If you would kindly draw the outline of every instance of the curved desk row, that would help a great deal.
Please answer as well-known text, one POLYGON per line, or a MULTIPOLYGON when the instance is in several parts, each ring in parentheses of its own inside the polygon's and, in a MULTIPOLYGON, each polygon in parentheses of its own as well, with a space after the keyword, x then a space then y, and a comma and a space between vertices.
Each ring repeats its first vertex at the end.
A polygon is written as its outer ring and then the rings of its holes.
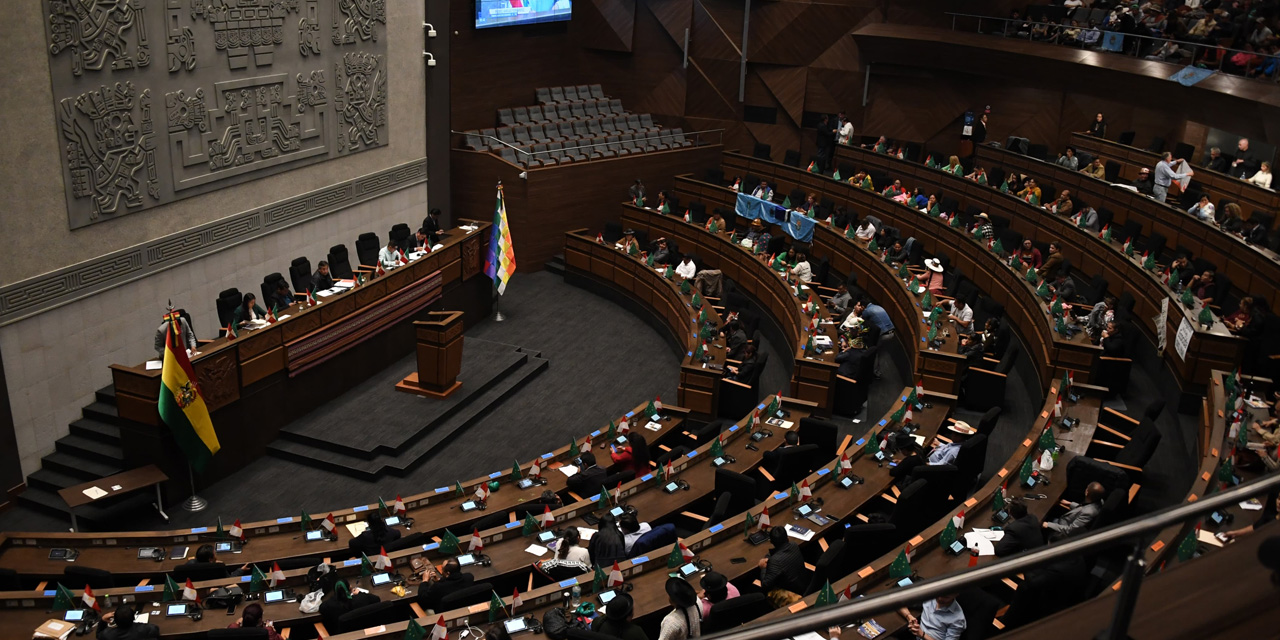
MULTIPOLYGON (((1197 166, 1196 158, 1185 158, 1195 171, 1194 181, 1216 196, 1223 197, 1238 203, 1246 215, 1255 209, 1273 212, 1280 208, 1280 193, 1272 189, 1266 189, 1245 180, 1197 166)), ((1117 142, 1076 132, 1071 135, 1070 144, 1075 148, 1103 158, 1104 162, 1113 159, 1130 167, 1145 167, 1153 169, 1158 162, 1162 160, 1162 155, 1117 142)))
MULTIPOLYGON (((736 171, 770 177, 783 187, 794 185, 806 191, 818 192, 849 208, 863 218, 870 214, 899 229, 903 237, 915 236, 927 253, 948 255, 953 268, 957 268, 975 283, 991 299, 1004 307, 1007 319, 1022 338, 1042 385, 1070 370, 1079 382, 1086 382, 1100 351, 1082 332, 1065 339, 1054 330, 1052 316, 1046 303, 1020 273, 1016 273, 963 228, 952 227, 939 218, 934 218, 911 207, 843 182, 788 166, 731 153, 725 153, 725 166, 736 171)), ((842 232, 821 224, 816 238, 828 238, 830 242, 853 242, 844 238, 842 232)), ((833 251, 833 256, 848 252, 833 251)))
POLYGON ((716 327, 722 326, 720 315, 709 301, 703 301, 695 308, 692 287, 688 295, 682 294, 679 284, 663 277, 660 269, 651 268, 638 258, 630 256, 613 246, 601 244, 585 233, 574 231, 565 234, 565 261, 567 273, 592 280, 622 292, 645 309, 652 311, 665 325, 683 353, 677 403, 698 417, 709 418, 716 416, 719 405, 719 392, 724 373, 726 352, 717 332, 704 338, 700 335, 701 317, 716 327), (705 362, 698 351, 706 344, 705 362))
POLYGON ((1012 229, 1037 242, 1060 242, 1065 257, 1084 273, 1101 274, 1109 281, 1109 292, 1119 297, 1128 292, 1134 299, 1133 319, 1153 340, 1162 334, 1171 346, 1177 346, 1176 338, 1180 329, 1187 338, 1185 356, 1175 348, 1165 349, 1164 357, 1184 394, 1197 394, 1197 380, 1207 380, 1208 372, 1215 368, 1231 369, 1241 356, 1245 341, 1233 336, 1217 318, 1207 331, 1197 323, 1200 302, 1192 310, 1183 309, 1158 274, 1146 270, 1133 258, 1125 256, 1118 241, 1108 247, 1096 233, 1076 227, 1068 219, 1055 216, 1010 194, 919 164, 860 149, 841 147, 838 155, 863 167, 873 167, 902 178, 925 191, 935 190, 957 199, 961 207, 974 206, 992 215, 1008 218, 1012 229), (1162 327, 1154 324, 1167 300, 1168 312, 1162 327))
MULTIPOLYGON (((1243 292, 1265 296, 1273 306, 1280 302, 1280 257, 1266 248, 1249 245, 1239 237, 1225 232, 1212 223, 1199 220, 1183 209, 1175 208, 1129 189, 1112 186, 1104 180, 1012 152, 983 145, 977 148, 977 158, 986 166, 1000 166, 1012 168, 1052 183, 1055 189, 1069 188, 1093 207, 1109 209, 1113 214, 1113 228, 1117 229, 1129 221, 1140 222, 1143 236, 1159 233, 1166 237, 1168 249, 1184 246, 1196 256, 1211 261, 1228 275, 1236 288, 1243 292)), ((1204 371, 1197 380, 1208 380, 1208 371, 1204 371)), ((1046 192, 1044 198, 1049 199, 1057 195, 1056 191, 1051 195, 1046 192)), ((1249 217, 1250 211, 1245 209, 1241 217, 1249 217)))
MULTIPOLYGON (((779 273, 770 268, 763 255, 757 256, 740 245, 730 241, 730 232, 711 233, 700 226, 684 222, 681 218, 630 205, 623 205, 622 225, 647 233, 649 238, 665 237, 674 240, 682 251, 696 253, 709 267, 721 270, 724 277, 736 282, 740 288, 760 302, 769 316, 779 322, 783 333, 790 338, 794 351, 790 396, 816 404, 818 414, 830 415, 833 406, 837 367, 834 349, 814 355, 808 353, 806 347, 810 334, 810 317, 802 311, 808 288, 802 288, 801 299, 779 273)), ((824 305, 819 303, 816 318, 818 322, 817 335, 826 335, 835 341, 835 328, 824 305)))

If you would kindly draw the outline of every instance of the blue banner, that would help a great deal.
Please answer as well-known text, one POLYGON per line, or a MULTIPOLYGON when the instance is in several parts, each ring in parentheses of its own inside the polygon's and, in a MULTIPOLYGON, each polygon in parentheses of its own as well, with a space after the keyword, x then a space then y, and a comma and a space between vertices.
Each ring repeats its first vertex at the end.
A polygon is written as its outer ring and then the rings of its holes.
POLYGON ((1124 34, 1112 31, 1105 31, 1103 34, 1101 48, 1106 51, 1113 52, 1119 52, 1123 51, 1124 41, 1124 34))
POLYGON ((1184 86, 1190 87, 1211 76, 1215 72, 1211 69, 1202 69, 1192 66, 1186 66, 1168 78, 1184 86))
POLYGON ((816 221, 797 211, 789 211, 780 205, 743 193, 738 193, 736 202, 735 211, 738 216, 752 220, 761 219, 768 223, 778 225, 789 235, 797 240, 808 243, 812 241, 816 221))

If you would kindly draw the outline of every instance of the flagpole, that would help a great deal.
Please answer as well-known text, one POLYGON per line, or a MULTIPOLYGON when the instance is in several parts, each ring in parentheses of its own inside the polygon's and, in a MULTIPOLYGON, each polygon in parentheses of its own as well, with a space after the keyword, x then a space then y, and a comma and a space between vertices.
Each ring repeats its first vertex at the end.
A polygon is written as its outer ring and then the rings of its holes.
POLYGON ((189 478, 191 489, 191 493, 182 506, 187 512, 198 512, 203 510, 208 507, 208 502, 197 494, 194 478, 194 471, 190 464, 188 464, 189 478))
POLYGON ((497 292, 497 288, 495 285, 494 290, 494 308, 495 314, 493 319, 497 322, 503 322, 506 318, 499 309, 499 303, 502 295, 497 292))

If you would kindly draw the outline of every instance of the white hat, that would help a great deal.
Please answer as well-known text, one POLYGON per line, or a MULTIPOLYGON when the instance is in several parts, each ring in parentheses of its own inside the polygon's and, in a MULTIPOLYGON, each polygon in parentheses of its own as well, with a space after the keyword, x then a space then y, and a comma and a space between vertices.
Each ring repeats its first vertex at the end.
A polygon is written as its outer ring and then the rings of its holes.
POLYGON ((925 260, 924 261, 924 265, 930 270, 935 272, 942 273, 944 270, 940 260, 937 258, 930 258, 925 260))
POLYGON ((985 219, 989 219, 987 214, 984 212, 977 214, 977 217, 985 219))

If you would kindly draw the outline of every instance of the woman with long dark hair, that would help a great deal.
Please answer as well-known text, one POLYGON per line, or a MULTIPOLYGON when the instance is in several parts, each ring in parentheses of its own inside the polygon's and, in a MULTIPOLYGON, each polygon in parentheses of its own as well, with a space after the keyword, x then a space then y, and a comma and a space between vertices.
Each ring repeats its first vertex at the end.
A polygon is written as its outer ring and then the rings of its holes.
POLYGON ((629 471, 634 472, 636 476, 640 476, 648 471, 649 459, 649 452, 646 441, 642 434, 632 433, 627 435, 627 441, 625 445, 619 446, 615 443, 610 443, 610 454, 613 464, 617 466, 616 472, 624 472, 629 471))
POLYGON ((673 608, 661 621, 658 640, 685 640, 698 637, 700 633, 701 612, 697 604, 697 596, 695 590, 682 578, 668 578, 666 585, 666 590, 669 602, 673 608))
POLYGON ((592 564, 603 567, 611 566, 614 562, 626 559, 626 553, 625 538, 616 525, 616 518, 610 513, 606 513, 601 518, 599 529, 590 542, 588 548, 592 564))
POLYGON ((1097 113, 1095 120, 1091 124, 1089 129, 1085 133, 1088 135, 1099 138, 1105 138, 1106 136, 1107 123, 1103 113, 1097 113))
POLYGON ((241 618, 227 627, 230 628, 261 628, 267 630, 268 640, 283 640, 274 627, 272 622, 268 620, 263 620, 263 608, 261 604, 255 603, 251 603, 243 609, 241 618))

